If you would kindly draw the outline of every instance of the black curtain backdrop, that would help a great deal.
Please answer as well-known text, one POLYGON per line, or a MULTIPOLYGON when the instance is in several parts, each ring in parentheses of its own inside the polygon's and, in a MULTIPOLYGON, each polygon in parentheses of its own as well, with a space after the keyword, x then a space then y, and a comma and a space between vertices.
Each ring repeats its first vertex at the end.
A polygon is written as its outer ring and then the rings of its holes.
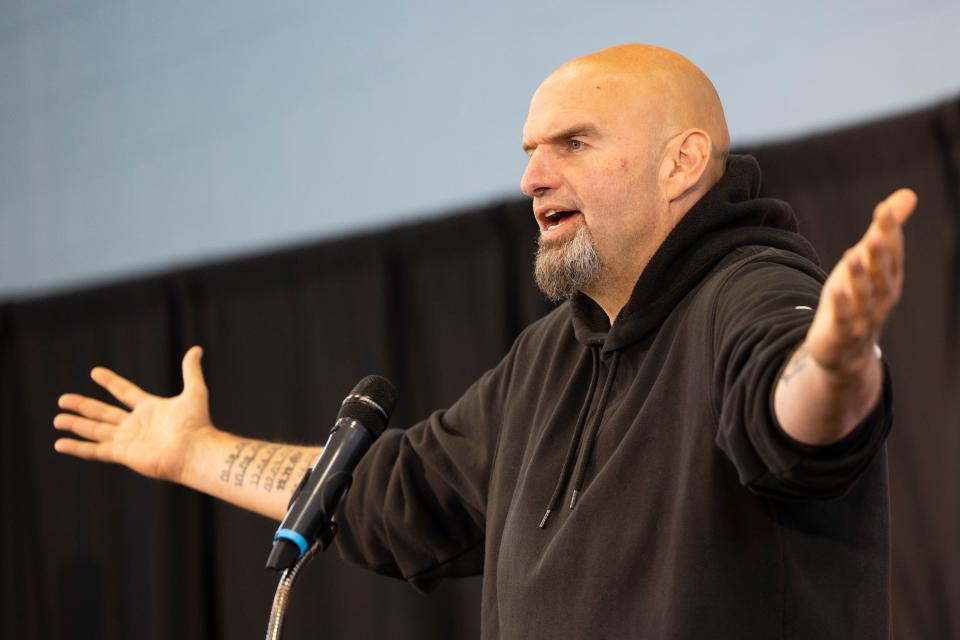
MULTIPOLYGON (((391 426, 406 426, 454 400, 479 374, 501 358, 520 329, 548 311, 530 276, 535 228, 527 201, 510 201, 392 230, 52 297, 0 303, 0 467, 3 586, 0 632, 4 638, 262 638, 278 576, 262 570, 276 523, 176 486, 145 479, 121 468, 75 460, 54 453, 52 419, 60 392, 76 391, 106 398, 87 377, 92 364, 107 364, 152 392, 169 395, 179 392, 179 359, 189 344, 202 343, 215 424, 242 435, 312 444, 324 440, 342 397, 365 373, 381 373, 395 382, 402 396, 391 426)), ((960 102, 950 102, 918 113, 801 140, 751 149, 764 168, 764 192, 793 203, 804 231, 829 265, 864 232, 875 202, 899 186, 910 185, 920 194, 919 210, 907 229, 908 264, 904 295, 882 343, 895 377, 895 426, 888 445, 893 526, 893 589, 896 638, 960 638, 960 387, 960 102)), ((477 638, 480 580, 451 581, 426 598, 403 583, 355 569, 328 552, 309 565, 295 591, 285 629, 285 638, 477 638)))

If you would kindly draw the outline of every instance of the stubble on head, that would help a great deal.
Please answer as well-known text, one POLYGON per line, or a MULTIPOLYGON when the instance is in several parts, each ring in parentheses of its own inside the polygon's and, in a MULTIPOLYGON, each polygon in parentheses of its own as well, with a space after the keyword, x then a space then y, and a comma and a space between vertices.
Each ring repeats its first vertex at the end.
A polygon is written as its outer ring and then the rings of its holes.
POLYGON ((541 236, 538 241, 538 246, 535 256, 534 274, 537 285, 548 300, 552 302, 560 302, 589 287, 599 280, 602 269, 602 262, 589 228, 581 222, 573 236, 546 241, 541 236))

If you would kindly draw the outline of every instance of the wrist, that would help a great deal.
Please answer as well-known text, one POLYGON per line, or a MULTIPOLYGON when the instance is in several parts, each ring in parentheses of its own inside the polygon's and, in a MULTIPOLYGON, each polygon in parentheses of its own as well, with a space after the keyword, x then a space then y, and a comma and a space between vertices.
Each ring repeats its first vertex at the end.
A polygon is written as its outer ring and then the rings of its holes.
POLYGON ((856 355, 849 355, 844 361, 842 366, 833 368, 824 367, 815 357, 811 357, 813 369, 817 371, 823 399, 828 410, 833 415, 837 425, 843 433, 847 433, 863 421, 880 399, 883 383, 883 371, 881 361, 878 356, 879 348, 872 342, 868 349, 856 355))
POLYGON ((211 445, 217 440, 223 437, 224 433, 218 429, 210 422, 192 431, 188 436, 180 467, 176 476, 173 480, 179 484, 193 488, 198 488, 204 467, 207 462, 205 452, 211 450, 211 445))
POLYGON ((881 349, 877 344, 871 341, 868 346, 860 347, 856 351, 848 350, 839 356, 835 355, 831 358, 825 358, 819 355, 817 350, 809 348, 805 342, 801 349, 809 353, 813 364, 830 384, 838 388, 848 388, 861 386, 870 383, 873 379, 882 380, 881 349))
POLYGON ((774 408, 778 422, 785 432, 800 443, 811 445, 823 445, 838 441, 863 421, 877 403, 882 392, 883 375, 882 366, 871 345, 866 357, 846 358, 842 366, 826 367, 814 355, 808 345, 803 344, 791 357, 780 377, 775 389, 774 408))

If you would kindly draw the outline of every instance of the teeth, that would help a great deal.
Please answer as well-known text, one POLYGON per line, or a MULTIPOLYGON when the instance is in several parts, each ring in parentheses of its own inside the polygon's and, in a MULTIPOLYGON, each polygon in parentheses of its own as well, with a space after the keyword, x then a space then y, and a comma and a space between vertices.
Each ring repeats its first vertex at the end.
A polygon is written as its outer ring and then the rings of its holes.
POLYGON ((566 216, 573 214, 574 210, 552 210, 545 214, 544 217, 546 222, 545 231, 548 231, 558 227, 562 224, 566 216))
POLYGON ((559 209, 557 210, 551 210, 543 214, 544 224, 544 230, 548 231, 557 227, 564 223, 567 217, 568 217, 580 212, 577 210, 572 210, 559 209))

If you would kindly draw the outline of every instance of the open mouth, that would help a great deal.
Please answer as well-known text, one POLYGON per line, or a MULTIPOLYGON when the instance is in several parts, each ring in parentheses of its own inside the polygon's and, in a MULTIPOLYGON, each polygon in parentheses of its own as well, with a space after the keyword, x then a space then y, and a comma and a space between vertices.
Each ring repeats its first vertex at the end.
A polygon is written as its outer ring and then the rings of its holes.
POLYGON ((545 216, 545 226, 544 231, 549 231, 558 227, 571 219, 576 215, 580 213, 578 210, 558 210, 550 213, 545 216))

